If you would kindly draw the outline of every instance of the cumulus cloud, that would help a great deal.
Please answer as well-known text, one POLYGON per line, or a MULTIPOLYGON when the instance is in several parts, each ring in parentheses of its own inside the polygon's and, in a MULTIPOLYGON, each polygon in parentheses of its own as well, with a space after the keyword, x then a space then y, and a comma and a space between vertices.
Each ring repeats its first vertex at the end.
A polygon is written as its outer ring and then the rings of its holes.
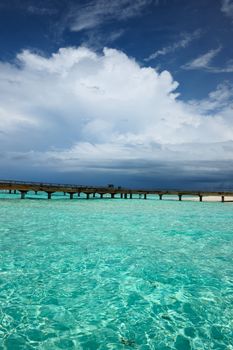
POLYGON ((139 174, 149 168, 154 169, 158 164, 181 163, 184 170, 184 163, 188 162, 190 168, 204 172, 203 167, 190 166, 190 162, 204 162, 207 169, 207 162, 233 161, 233 132, 232 109, 232 87, 227 84, 222 84, 204 100, 183 102, 176 91, 178 85, 168 71, 159 72, 149 67, 142 67, 132 58, 120 51, 105 48, 102 54, 98 54, 84 47, 74 48, 70 47, 61 49, 49 57, 25 50, 17 55, 15 63, 0 63, 0 92, 1 96, 0 119, 0 143, 1 151, 4 155, 2 165, 12 163, 22 165, 28 164, 39 169, 53 169, 57 172, 94 170, 139 174))

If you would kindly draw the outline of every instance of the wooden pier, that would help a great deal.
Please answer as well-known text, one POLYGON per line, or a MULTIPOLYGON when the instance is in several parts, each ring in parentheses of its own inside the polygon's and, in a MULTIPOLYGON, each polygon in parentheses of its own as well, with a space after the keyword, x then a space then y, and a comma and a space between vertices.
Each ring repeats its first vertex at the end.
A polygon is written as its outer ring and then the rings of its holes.
POLYGON ((70 199, 74 199, 75 197, 79 198, 81 193, 85 194, 86 199, 95 198, 104 198, 107 194, 111 198, 122 198, 126 199, 139 198, 147 199, 148 194, 157 196, 159 200, 162 200, 164 195, 175 195, 180 202, 184 196, 198 196, 200 202, 204 199, 202 198, 208 196, 218 196, 223 203, 228 197, 233 197, 233 191, 209 191, 175 190, 163 190, 131 189, 120 187, 115 187, 111 185, 105 187, 85 186, 79 185, 61 184, 43 183, 6 180, 0 180, 0 190, 8 191, 10 193, 19 193, 21 199, 25 199, 28 193, 32 191, 36 194, 42 191, 48 194, 46 198, 51 199, 53 194, 57 192, 68 194, 70 199))

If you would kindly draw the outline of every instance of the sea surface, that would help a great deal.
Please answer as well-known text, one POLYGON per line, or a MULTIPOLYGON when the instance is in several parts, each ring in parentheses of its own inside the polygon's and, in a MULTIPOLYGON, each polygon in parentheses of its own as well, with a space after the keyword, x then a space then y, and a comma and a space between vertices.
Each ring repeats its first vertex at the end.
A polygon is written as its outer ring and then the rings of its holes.
POLYGON ((69 200, 67 196, 54 195, 52 200, 45 200, 42 194, 37 196, 29 195, 30 199, 20 200, 18 195, 1 194, 0 205, 0 350, 39 349, 88 349, 92 350, 118 349, 163 350, 176 349, 180 350, 197 349, 233 350, 233 203, 181 202, 167 199, 160 201, 154 197, 143 199, 77 199, 69 200))

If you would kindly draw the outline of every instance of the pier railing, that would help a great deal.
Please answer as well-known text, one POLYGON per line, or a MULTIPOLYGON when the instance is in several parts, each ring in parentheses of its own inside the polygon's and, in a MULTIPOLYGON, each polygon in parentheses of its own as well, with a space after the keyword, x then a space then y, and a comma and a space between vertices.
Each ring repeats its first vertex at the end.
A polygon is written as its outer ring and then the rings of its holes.
MULTIPOLYGON (((36 182, 30 181, 12 180, 4 180, 0 179, 0 184, 4 184, 21 185, 29 185, 44 186, 59 187, 80 188, 96 188, 97 186, 89 186, 69 184, 65 184, 45 182, 36 182)), ((100 188, 106 188, 106 186, 98 186, 99 189, 100 188)))

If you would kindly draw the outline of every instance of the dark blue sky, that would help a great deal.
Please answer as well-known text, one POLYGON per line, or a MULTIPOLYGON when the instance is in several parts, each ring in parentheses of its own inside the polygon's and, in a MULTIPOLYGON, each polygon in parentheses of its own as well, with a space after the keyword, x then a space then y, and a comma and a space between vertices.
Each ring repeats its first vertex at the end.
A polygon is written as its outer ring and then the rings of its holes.
MULTIPOLYGON (((177 0, 141 1, 142 5, 134 13, 125 18, 117 18, 124 7, 120 5, 115 14, 108 13, 99 15, 99 23, 90 28, 75 31, 71 26, 80 11, 86 10, 91 15, 97 1, 78 1, 48 0, 44 1, 22 0, 0 1, 0 59, 5 60, 13 60, 16 54, 23 49, 28 49, 48 55, 56 51, 62 46, 78 46, 82 44, 100 51, 104 45, 122 50, 142 64, 169 70, 180 84, 179 90, 184 98, 198 98, 205 97, 207 93, 214 89, 216 85, 225 80, 232 82, 233 76, 233 66, 230 72, 213 72, 205 69, 187 70, 182 68, 186 63, 214 49, 221 48, 220 52, 211 60, 211 66, 224 70, 232 59, 233 55, 232 37, 233 33, 233 9, 228 15, 223 10, 223 2, 216 0, 195 1, 177 0), (178 48, 147 62, 143 60, 148 57, 154 52, 173 45, 182 40, 185 36, 192 35, 196 30, 201 32, 184 48, 178 48)), ((102 1, 102 7, 109 7, 108 2, 102 1)))
POLYGON ((3 105, 1 117, 6 128, 2 127, 0 135, 0 144, 7 168, 1 169, 3 176, 14 178, 35 178, 67 180, 74 182, 78 175, 82 181, 92 181, 92 176, 84 177, 89 168, 95 179, 102 183, 113 179, 129 183, 133 175, 137 185, 202 186, 231 186, 230 175, 222 172, 222 167, 216 165, 223 160, 231 164, 232 121, 233 48, 232 44, 233 28, 233 0, 198 0, 194 1, 180 0, 98 0, 94 1, 48 0, 44 1, 22 0, 0 1, 0 73, 3 105), (66 95, 67 87, 57 91, 61 104, 48 104, 48 100, 53 100, 57 90, 69 73, 69 86, 86 86, 93 91, 101 91, 107 96, 100 106, 96 98, 77 88, 68 105, 66 95), (11 160, 13 156, 31 161, 32 152, 45 152, 56 164, 51 170, 44 159, 30 169, 26 160, 22 167, 17 159, 12 165, 11 160), (99 164, 104 168, 100 173, 93 164, 93 160, 85 158, 84 149, 88 143, 97 149, 102 146, 103 159, 98 154, 99 164), (122 66, 121 85, 128 81, 130 91, 124 93, 124 98, 129 93, 128 104, 119 95, 121 89, 114 70, 115 65, 122 66), (61 171, 75 148, 75 158, 85 160, 81 168, 68 165, 69 171, 61 171), (174 183, 164 177, 169 163, 169 170, 176 161, 174 183), (134 83, 130 83, 136 76, 138 82, 146 88, 139 93, 136 89, 132 98, 134 83), (75 52, 79 47, 89 49, 84 53, 85 61, 78 67, 80 53, 75 52), (109 108, 112 97, 120 108, 116 117, 112 117, 115 112, 109 108), (32 90, 36 96, 50 87, 48 97, 42 96, 34 101, 31 96, 32 90), (140 94, 140 103, 134 112, 130 98, 137 100, 140 94), (105 154, 105 148, 118 149, 108 158, 105 154), (129 171, 122 166, 126 159, 130 165, 133 157, 134 162, 129 171), (113 54, 103 54, 104 47, 118 50, 113 54), (111 87, 111 73, 104 68, 109 63, 114 74, 111 87), (140 169, 148 167, 154 175, 150 177, 140 169), (150 66, 158 76, 152 84, 152 69, 144 70, 150 66), (140 142, 145 150, 145 158, 138 148, 140 142), (96 136, 102 133, 111 135, 110 139, 96 136), (111 122, 104 116, 107 110, 111 114, 111 122), (74 50, 59 53, 61 48, 74 50), (106 91, 115 91, 115 95, 107 95, 106 91), (55 54, 59 56, 57 61, 50 58, 55 54), (173 109, 179 121, 171 116, 173 109), (170 100, 174 98, 176 102, 173 107, 170 100), (138 68, 131 68, 134 61, 138 68), (142 158, 147 162, 141 167, 142 158), (47 80, 41 76, 42 72, 47 76, 47 80), (98 65, 94 57, 95 53, 98 58, 98 65), (180 86, 172 85, 175 80, 180 86), (164 88, 164 96, 159 95, 164 88), (123 52, 126 58, 119 56, 123 52), (55 93, 50 97, 51 89, 55 93), (131 147, 131 156, 127 147, 131 147), (161 171, 153 173, 159 167, 161 171), (80 77, 81 71, 85 77, 80 77))

